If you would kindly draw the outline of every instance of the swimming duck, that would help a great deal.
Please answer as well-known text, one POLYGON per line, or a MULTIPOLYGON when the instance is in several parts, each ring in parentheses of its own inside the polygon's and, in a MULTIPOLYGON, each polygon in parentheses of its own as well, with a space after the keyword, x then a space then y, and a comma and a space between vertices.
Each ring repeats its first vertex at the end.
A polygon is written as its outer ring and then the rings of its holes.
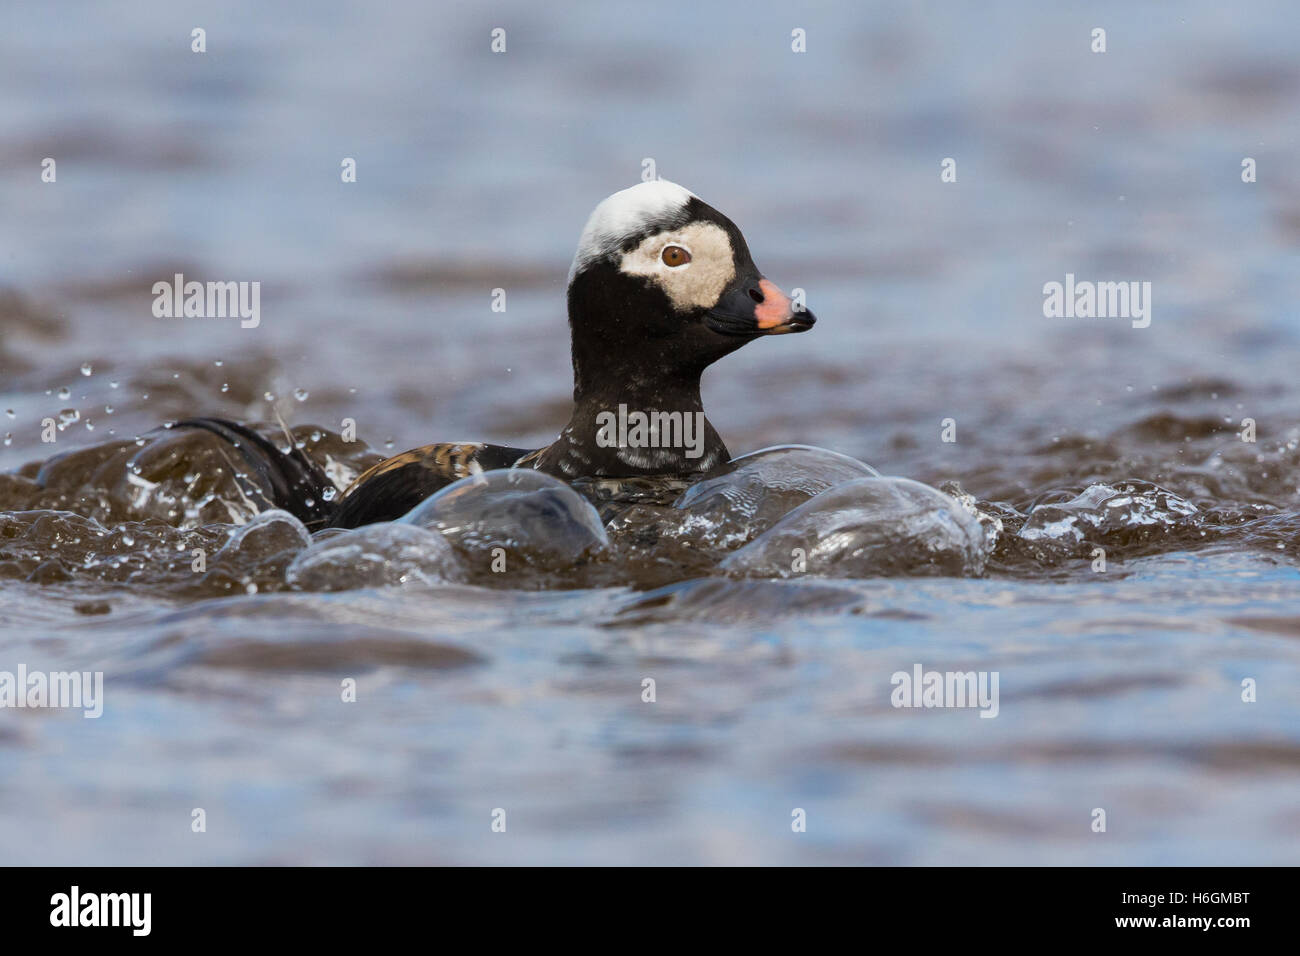
POLYGON ((704 368, 759 336, 807 331, 816 319, 758 271, 742 234, 732 221, 680 185, 657 179, 612 194, 595 208, 583 229, 568 277, 567 296, 574 378, 573 413, 555 443, 535 450, 476 443, 434 443, 392 456, 359 475, 342 496, 330 502, 329 479, 300 449, 284 453, 260 434, 238 423, 212 418, 187 419, 172 427, 206 429, 234 444, 260 477, 268 499, 313 527, 349 528, 399 518, 426 497, 467 474, 499 468, 530 467, 568 481, 585 478, 689 477, 711 472, 731 459, 727 447, 704 415, 699 385, 704 368))

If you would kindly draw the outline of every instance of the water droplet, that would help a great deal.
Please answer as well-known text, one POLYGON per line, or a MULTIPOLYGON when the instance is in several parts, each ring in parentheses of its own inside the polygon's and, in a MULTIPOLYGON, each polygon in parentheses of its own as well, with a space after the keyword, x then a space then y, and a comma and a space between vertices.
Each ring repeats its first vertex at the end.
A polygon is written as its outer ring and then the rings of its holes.
POLYGON ((294 397, 297 401, 302 402, 306 400, 309 396, 309 392, 305 389, 301 388, 297 388, 294 392, 294 397))
POLYGON ((128 532, 123 532, 121 539, 122 542, 125 546, 130 547, 134 545, 135 541, 133 536, 128 532))
POLYGON ((110 388, 115 389, 119 388, 119 383, 116 381, 109 381, 110 388))
POLYGON ((84 362, 80 367, 80 371, 82 375, 88 377, 92 375, 93 371, 93 365, 89 362, 84 362))
POLYGON ((213 364, 217 367, 224 367, 224 360, 215 360, 213 364))
POLYGON ((58 389, 58 397, 62 400, 67 400, 70 396, 70 389, 65 386, 58 389))
POLYGON ((65 409, 59 412, 58 423, 58 430, 62 431, 69 425, 79 420, 80 416, 79 411, 75 409, 65 409))
POLYGON ((268 402, 275 402, 275 396, 271 391, 266 391, 263 396, 264 400, 268 402))
POLYGON ((114 407, 111 405, 105 405, 104 408, 106 414, 114 414, 114 407))
POLYGON ((220 389, 221 392, 224 393, 228 392, 230 387, 228 383, 223 383, 220 389))
POLYGON ((12 437, 11 433, 6 433, 3 440, 3 444, 7 447, 12 445, 12 437))
POLYGON ((390 449, 394 447, 395 443, 393 439, 390 437, 384 441, 384 447, 390 449))
POLYGON ((333 501, 337 495, 337 490, 331 487, 323 490, 322 497, 325 501, 333 501))
POLYGON ((13 409, 6 409, 6 414, 8 418, 13 419, 15 418, 15 413, 13 409))

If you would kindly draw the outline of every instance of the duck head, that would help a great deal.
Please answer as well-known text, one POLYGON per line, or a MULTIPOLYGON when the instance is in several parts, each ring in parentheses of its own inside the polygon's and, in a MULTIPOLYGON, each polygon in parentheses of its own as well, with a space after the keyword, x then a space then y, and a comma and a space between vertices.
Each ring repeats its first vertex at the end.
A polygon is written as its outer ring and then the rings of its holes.
POLYGON ((612 364, 639 377, 697 375, 712 362, 760 336, 805 331, 816 322, 810 311, 796 309, 788 296, 758 271, 742 233, 731 220, 678 184, 660 180, 642 183, 611 195, 596 207, 584 228, 569 275, 568 302, 577 392, 606 378, 612 364))
POLYGON ((758 271, 740 229, 728 218, 679 185, 661 180, 639 184, 611 195, 596 207, 583 230, 567 282, 574 374, 575 414, 558 441, 541 455, 537 467, 565 477, 685 474, 710 470, 730 459, 727 449, 703 415, 699 392, 701 374, 710 364, 758 337, 806 331, 816 319, 758 271), (678 447, 656 434, 656 445, 602 442, 602 416, 620 408, 632 411, 697 415, 702 427, 702 446, 678 447))

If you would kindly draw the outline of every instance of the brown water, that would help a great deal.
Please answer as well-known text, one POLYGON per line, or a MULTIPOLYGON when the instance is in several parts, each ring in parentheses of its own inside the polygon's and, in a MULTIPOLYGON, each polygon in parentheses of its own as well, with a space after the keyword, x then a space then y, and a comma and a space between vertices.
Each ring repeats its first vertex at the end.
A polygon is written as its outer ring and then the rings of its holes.
POLYGON ((105 714, 0 710, 0 859, 8 862, 1295 863, 1300 811, 1299 391, 1296 375, 1299 209, 1296 32, 1286 4, 1191 4, 1170 12, 1103 4, 1085 13, 1020 4, 812 12, 709 8, 683 22, 631 20, 613 9, 541 15, 529 7, 370 10, 142 5, 131 13, 22 11, 1 44, 5 164, 0 203, 7 211, 0 278, 0 670, 103 670, 105 714), (987 522, 1002 521, 981 574, 906 560, 836 578, 717 567, 739 542, 662 533, 668 512, 607 513, 613 555, 501 579, 455 575, 415 547, 405 586, 293 589, 287 571, 309 543, 287 520, 255 522, 208 445, 150 430, 193 413, 267 422, 279 415, 340 480, 373 458, 432 440, 474 439, 536 448, 566 420, 570 377, 562 289, 573 242, 592 204, 638 178, 644 156, 738 221, 765 273, 808 292, 815 330, 750 345, 707 373, 705 404, 733 453, 794 442, 834 450, 893 475, 973 495, 987 522), (262 281, 262 323, 153 318, 151 283, 173 276, 262 281), (999 715, 891 707, 891 674, 914 667, 1000 673, 999 715), (1042 286, 1065 277, 1152 282, 1152 320, 1044 318, 1042 286), (210 53, 188 53, 189 28, 206 25, 210 53), (487 33, 505 25, 510 52, 492 58, 487 33), (340 157, 358 157, 358 183, 338 183, 340 157), (791 26, 808 29, 809 53, 788 53, 791 26), (1111 51, 1090 54, 1087 35, 1106 25, 1111 51), (957 158, 958 182, 939 183, 939 160, 957 158), (42 157, 58 159, 57 184, 38 181, 42 157), (1258 160, 1259 182, 1240 182, 1242 156, 1258 160), (40 441, 45 417, 62 419, 53 445, 40 441), (334 440, 350 417, 364 445, 334 440), (192 808, 206 808, 207 833, 190 832, 192 808), (790 832, 794 807, 808 811, 808 832, 790 832), (494 807, 508 811, 507 833, 491 832, 494 807), (345 678, 358 681, 356 704, 339 701, 345 678), (1107 833, 1089 830, 1096 807, 1108 810, 1107 833))

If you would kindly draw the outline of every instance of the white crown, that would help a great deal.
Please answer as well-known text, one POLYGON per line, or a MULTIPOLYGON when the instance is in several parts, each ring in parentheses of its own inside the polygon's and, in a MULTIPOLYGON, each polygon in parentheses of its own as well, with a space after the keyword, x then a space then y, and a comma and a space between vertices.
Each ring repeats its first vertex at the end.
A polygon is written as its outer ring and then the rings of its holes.
POLYGON ((599 203, 590 216, 582 233, 569 275, 569 281, 590 263, 618 250, 627 239, 642 231, 655 222, 667 218, 684 208, 695 195, 681 186, 664 179, 641 183, 613 194, 599 203))

